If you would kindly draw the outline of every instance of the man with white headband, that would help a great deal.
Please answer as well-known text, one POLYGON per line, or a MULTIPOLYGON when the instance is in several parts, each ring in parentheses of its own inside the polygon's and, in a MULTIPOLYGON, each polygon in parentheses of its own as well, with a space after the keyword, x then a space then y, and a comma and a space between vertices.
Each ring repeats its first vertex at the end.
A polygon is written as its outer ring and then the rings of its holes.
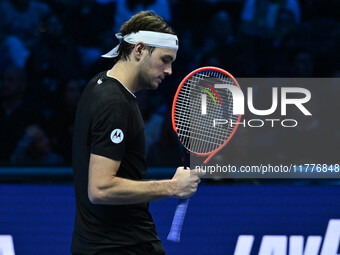
POLYGON ((73 165, 76 202, 76 216, 71 251, 73 255, 88 254, 117 254, 122 255, 129 254, 165 254, 164 250, 155 229, 155 225, 148 209, 148 201, 170 197, 185 198, 195 193, 200 179, 199 173, 179 167, 171 180, 149 181, 144 180, 146 172, 144 124, 133 93, 141 89, 156 89, 165 77, 172 73, 172 62, 175 60, 178 48, 178 39, 171 27, 159 16, 151 12, 139 12, 121 26, 120 33, 116 34, 120 44, 102 57, 115 58, 115 65, 108 71, 101 72, 92 79, 86 87, 79 102, 76 117, 73 144, 73 165))

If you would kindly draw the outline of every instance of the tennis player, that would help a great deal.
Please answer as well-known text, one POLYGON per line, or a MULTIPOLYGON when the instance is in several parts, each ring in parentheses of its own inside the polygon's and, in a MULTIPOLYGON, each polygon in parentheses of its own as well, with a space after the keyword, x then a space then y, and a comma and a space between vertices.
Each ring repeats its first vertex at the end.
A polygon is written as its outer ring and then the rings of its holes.
POLYGON ((148 209, 148 201, 170 197, 186 198, 194 194, 201 177, 199 172, 179 167, 171 180, 148 181, 143 180, 146 174, 144 126, 134 93, 141 89, 156 89, 166 75, 172 75, 172 63, 176 58, 178 47, 178 40, 172 29, 160 16, 148 11, 138 13, 125 22, 116 36, 121 42, 117 46, 103 57, 116 58, 116 62, 110 70, 99 73, 87 85, 79 102, 76 117, 73 144, 73 164, 76 201, 76 214, 74 231, 71 249, 72 254, 117 254, 121 255, 130 254, 165 254, 164 250, 155 229, 155 225, 148 209))

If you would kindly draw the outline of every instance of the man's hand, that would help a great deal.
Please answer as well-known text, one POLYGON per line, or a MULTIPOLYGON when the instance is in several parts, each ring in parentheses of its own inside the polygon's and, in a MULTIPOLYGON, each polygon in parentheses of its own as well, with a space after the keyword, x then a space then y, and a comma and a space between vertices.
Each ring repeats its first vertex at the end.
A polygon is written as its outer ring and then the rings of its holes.
POLYGON ((197 187, 200 182, 201 182, 200 178, 205 174, 205 172, 201 170, 191 170, 188 168, 184 169, 184 167, 178 167, 175 174, 172 179, 172 180, 175 185, 175 190, 174 195, 179 198, 183 199, 191 196, 197 191, 197 187))

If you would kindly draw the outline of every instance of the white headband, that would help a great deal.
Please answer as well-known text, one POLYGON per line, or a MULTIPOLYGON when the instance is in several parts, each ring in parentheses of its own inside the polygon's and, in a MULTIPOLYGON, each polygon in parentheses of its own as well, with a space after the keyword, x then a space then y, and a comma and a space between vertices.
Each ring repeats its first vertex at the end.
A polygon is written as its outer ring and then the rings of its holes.
POLYGON ((102 57, 109 58, 114 58, 118 56, 119 54, 118 50, 121 42, 123 40, 131 44, 135 44, 139 42, 143 42, 148 46, 178 50, 178 39, 176 35, 172 35, 172 34, 141 30, 141 31, 123 36, 122 36, 120 32, 115 35, 117 39, 119 39, 120 43, 113 49, 109 52, 103 55, 102 56, 102 57))

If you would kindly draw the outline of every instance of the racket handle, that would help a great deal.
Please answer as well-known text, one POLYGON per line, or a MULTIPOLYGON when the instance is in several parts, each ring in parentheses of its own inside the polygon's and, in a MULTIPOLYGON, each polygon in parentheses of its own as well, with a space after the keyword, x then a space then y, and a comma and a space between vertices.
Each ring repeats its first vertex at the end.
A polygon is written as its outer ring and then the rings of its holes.
POLYGON ((189 198, 185 199, 179 199, 175 212, 170 231, 167 237, 167 240, 172 241, 177 243, 180 242, 180 237, 181 231, 183 224, 188 205, 189 201, 189 198))

